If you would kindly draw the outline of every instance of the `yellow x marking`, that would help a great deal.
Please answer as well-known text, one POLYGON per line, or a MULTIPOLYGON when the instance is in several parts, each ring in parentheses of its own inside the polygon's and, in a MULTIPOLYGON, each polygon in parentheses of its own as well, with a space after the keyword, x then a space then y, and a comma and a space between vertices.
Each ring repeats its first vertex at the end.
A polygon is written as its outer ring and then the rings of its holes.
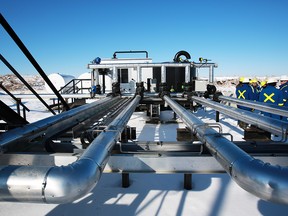
POLYGON ((239 94, 238 99, 242 98, 245 99, 244 93, 247 91, 245 89, 242 93, 239 89, 238 91, 239 94))
POLYGON ((265 92, 264 95, 266 97, 264 101, 265 102, 269 101, 268 100, 272 102, 273 103, 275 103, 275 100, 271 98, 276 94, 274 93, 273 93, 269 95, 268 96, 265 92))

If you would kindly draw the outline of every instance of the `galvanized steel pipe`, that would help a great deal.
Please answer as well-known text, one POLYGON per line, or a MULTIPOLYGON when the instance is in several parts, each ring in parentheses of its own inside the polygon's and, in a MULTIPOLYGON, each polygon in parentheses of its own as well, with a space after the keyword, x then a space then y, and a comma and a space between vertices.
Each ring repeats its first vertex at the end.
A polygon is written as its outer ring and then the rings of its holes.
POLYGON ((0 135, 0 152, 12 151, 16 151, 18 149, 23 149, 27 147, 27 143, 37 137, 42 136, 42 139, 47 139, 59 133, 67 130, 91 117, 96 114, 101 110, 106 110, 110 108, 114 104, 121 99, 118 97, 112 98, 108 97, 92 103, 81 106, 59 114, 54 116, 49 117, 39 121, 20 127, 10 130, 0 135))
POLYGON ((257 102, 249 100, 239 99, 231 97, 223 96, 221 96, 217 97, 221 100, 234 103, 238 105, 239 105, 262 111, 275 114, 282 116, 288 117, 288 112, 287 107, 276 106, 276 105, 264 103, 262 102, 257 102))
POLYGON ((161 68, 161 83, 166 83, 166 66, 162 65, 161 68))
POLYGON ((210 107, 226 115, 239 120, 258 127, 259 128, 269 132, 273 134, 285 137, 287 136, 288 126, 288 122, 286 122, 268 117, 260 115, 259 114, 244 110, 228 106, 209 100, 200 97, 194 96, 190 98, 196 102, 203 105, 210 107))
POLYGON ((184 108, 168 97, 164 95, 164 99, 167 103, 170 106, 189 128, 208 149, 213 157, 219 162, 226 171, 238 185, 247 191, 265 200, 279 203, 288 204, 288 168, 285 167, 275 166, 263 162, 252 157, 239 148, 232 142, 227 139, 213 129, 209 127, 189 111, 184 108))
POLYGON ((209 71, 209 83, 213 83, 214 81, 214 67, 211 65, 210 64, 209 71))
POLYGON ((185 82, 187 83, 191 82, 191 74, 190 76, 191 72, 190 73, 191 69, 190 71, 191 67, 190 66, 186 66, 185 69, 185 82))
POLYGON ((122 112, 108 125, 107 129, 100 134, 90 145, 78 160, 70 165, 58 167, 28 166, 4 166, 0 167, 0 200, 5 201, 35 202, 54 203, 64 203, 71 202, 83 196, 93 189, 97 183, 107 162, 113 148, 116 142, 127 123, 133 113, 141 98, 140 96, 136 96, 122 112))

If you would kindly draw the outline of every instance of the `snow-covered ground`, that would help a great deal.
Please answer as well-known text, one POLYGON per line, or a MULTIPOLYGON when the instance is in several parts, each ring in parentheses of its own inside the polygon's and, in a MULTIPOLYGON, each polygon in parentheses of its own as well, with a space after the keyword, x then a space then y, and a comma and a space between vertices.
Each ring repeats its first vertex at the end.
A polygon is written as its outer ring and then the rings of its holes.
MULTIPOLYGON (((42 204, 20 203, 0 202, 0 216, 25 215, 34 216, 45 215, 54 216, 65 215, 69 216, 74 215, 102 215, 100 216, 123 215, 127 216, 134 215, 145 215, 178 216, 182 215, 213 216, 222 216, 263 215, 267 216, 272 215, 283 216, 288 214, 288 206, 273 203, 264 201, 247 192, 234 183, 227 174, 193 174, 192 178, 193 190, 187 190, 183 189, 183 184, 184 178, 183 174, 152 174, 134 173, 130 174, 130 187, 126 188, 121 188, 121 174, 115 173, 104 173, 99 182, 93 190, 84 197, 71 203, 58 205, 50 204, 42 204)), ((144 113, 136 112, 127 125, 137 126, 137 132, 138 140, 149 140, 176 141, 176 128, 185 126, 179 119, 177 124, 148 124, 144 125, 146 117, 144 113)), ((27 115, 28 121, 32 122, 52 115, 35 99, 26 99, 22 101, 31 111, 27 115)), ((220 122, 223 128, 223 133, 231 133, 235 141, 242 140, 243 132, 237 125, 236 120, 220 115, 220 122)), ((215 112, 210 109, 203 109, 194 114, 206 122, 214 122, 215 118, 215 112)), ((166 111, 161 114, 163 118, 172 118, 172 111, 166 111)), ((6 103, 13 107, 12 100, 6 100, 6 103)), ((228 89, 228 94, 234 90, 228 89)), ((52 103, 48 99, 47 103, 52 103)))

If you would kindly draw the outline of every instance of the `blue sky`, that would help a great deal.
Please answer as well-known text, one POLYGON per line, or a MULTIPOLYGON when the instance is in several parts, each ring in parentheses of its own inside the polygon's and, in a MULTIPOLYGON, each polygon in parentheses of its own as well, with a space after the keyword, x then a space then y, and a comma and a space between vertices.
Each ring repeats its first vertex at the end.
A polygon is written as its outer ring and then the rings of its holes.
MULTIPOLYGON (((163 1, 141 0, 113 0, 107 1, 97 0, 0 0, 0 11, 47 74, 56 73, 70 74, 77 77, 81 74, 88 71, 87 64, 96 57, 111 58, 114 51, 127 50, 147 50, 154 62, 172 61, 175 54, 180 50, 186 50, 192 55, 192 61, 198 61, 199 57, 209 58, 220 66, 215 70, 215 76, 277 76, 288 73, 287 65, 288 59, 288 17, 287 13, 288 1, 284 0, 216 0, 197 1, 193 0, 182 1, 168 0, 163 1)), ((38 74, 0 25, 0 52, 15 68, 21 75, 38 74)), ((0 74, 12 73, 0 61, 0 74)), ((122 55, 118 57, 128 57, 122 55)))

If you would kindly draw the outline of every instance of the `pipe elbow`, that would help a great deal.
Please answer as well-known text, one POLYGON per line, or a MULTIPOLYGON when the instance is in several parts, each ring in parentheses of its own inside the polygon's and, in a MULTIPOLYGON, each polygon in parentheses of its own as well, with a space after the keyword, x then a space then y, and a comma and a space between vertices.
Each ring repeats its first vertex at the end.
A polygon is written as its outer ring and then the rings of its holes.
POLYGON ((100 167, 93 161, 89 159, 81 159, 67 166, 56 167, 52 167, 47 173, 43 185, 43 201, 46 203, 53 203, 58 204, 71 202, 80 198, 85 195, 93 189, 97 183, 100 178, 101 174, 100 167))
POLYGON ((257 159, 247 161, 240 161, 233 164, 232 173, 232 177, 237 183, 240 186, 247 191, 255 195, 264 200, 270 201, 283 204, 288 204, 288 168, 269 164, 257 159))

